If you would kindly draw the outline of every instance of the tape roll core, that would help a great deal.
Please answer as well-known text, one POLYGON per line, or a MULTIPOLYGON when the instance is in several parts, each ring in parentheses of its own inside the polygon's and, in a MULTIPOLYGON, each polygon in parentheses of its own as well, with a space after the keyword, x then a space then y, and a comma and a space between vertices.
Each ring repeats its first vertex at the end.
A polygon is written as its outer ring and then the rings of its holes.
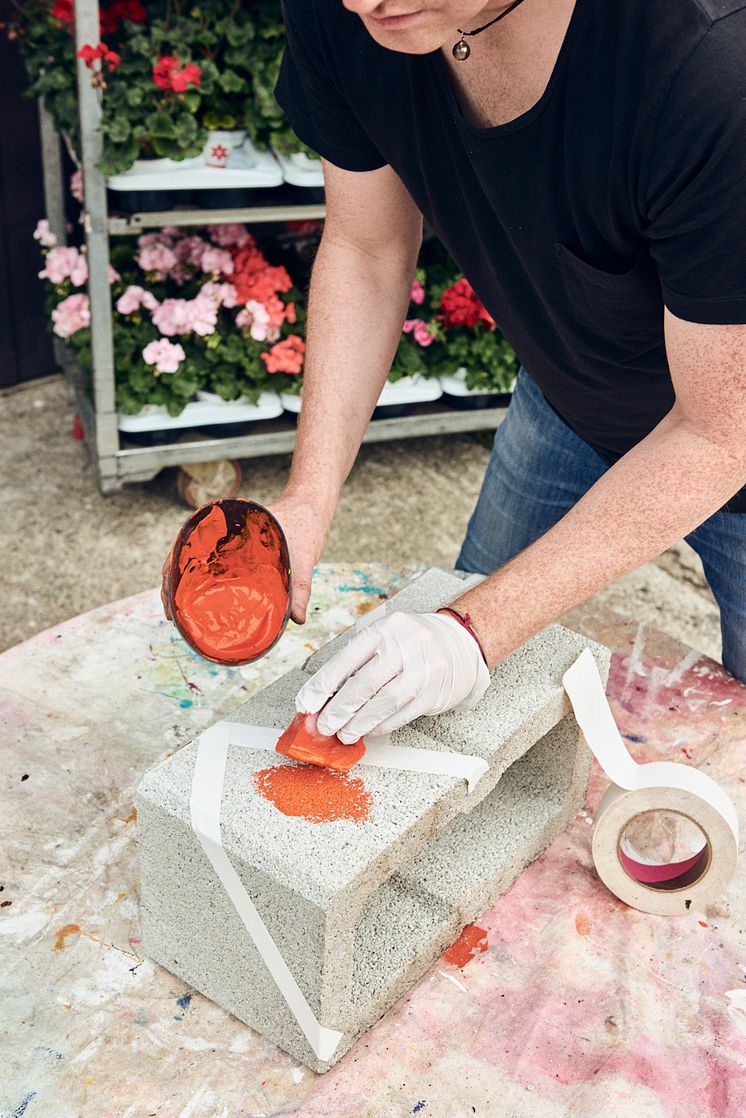
POLYGON ((738 851, 735 833, 715 806, 688 790, 674 787, 648 787, 626 790, 611 784, 604 794, 596 818, 592 843, 593 858, 598 873, 606 886, 625 903, 642 911, 658 915, 676 915, 698 910, 725 891, 735 871, 738 851), (697 826, 706 838, 705 846, 683 872, 666 880, 644 881, 631 875, 620 857, 620 843, 631 821, 643 812, 665 810, 685 817, 697 826))

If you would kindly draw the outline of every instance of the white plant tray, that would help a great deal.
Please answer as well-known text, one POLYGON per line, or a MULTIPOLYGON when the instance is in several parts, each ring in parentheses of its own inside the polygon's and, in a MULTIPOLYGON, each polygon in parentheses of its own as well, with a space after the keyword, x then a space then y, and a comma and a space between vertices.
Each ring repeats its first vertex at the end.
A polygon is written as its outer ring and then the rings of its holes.
POLYGON ((507 389, 468 389, 465 382, 467 370, 460 367, 455 373, 442 375, 438 378, 442 387, 443 392, 449 395, 463 397, 490 395, 506 392, 512 393, 515 382, 515 379, 507 389))
POLYGON ((274 187, 283 184, 283 170, 271 152, 257 151, 248 140, 230 152, 226 168, 207 167, 202 156, 178 162, 170 160, 157 160, 158 168, 145 170, 140 169, 139 162, 127 171, 107 178, 107 184, 112 190, 135 191, 226 188, 274 187))
POLYGON ((136 415, 118 414, 118 426, 121 431, 134 433, 175 428, 200 427, 212 424, 259 421, 276 418, 283 410, 279 395, 273 391, 264 391, 261 395, 257 404, 241 400, 228 402, 210 393, 198 393, 200 398, 187 404, 181 414, 175 417, 169 415, 165 406, 147 405, 136 415))
POLYGON ((324 183, 321 159, 312 159, 304 152, 299 152, 286 156, 275 151, 274 154, 281 167, 284 181, 291 185, 306 187, 323 187, 324 183))
POLYGON ((285 393, 280 393, 280 399, 283 407, 286 411, 297 414, 300 412, 301 404, 301 399, 300 395, 285 393))
MULTIPOLYGON (((419 376, 407 377, 393 383, 386 382, 377 402, 377 406, 403 405, 412 403, 433 402, 442 396, 442 389, 438 378, 426 378, 419 376)), ((288 412, 299 413, 301 405, 301 397, 295 394, 281 393, 280 398, 283 406, 288 412)))
POLYGON ((386 381, 376 406, 401 405, 415 403, 433 402, 442 396, 442 388, 437 377, 427 378, 418 375, 403 378, 393 383, 386 381))

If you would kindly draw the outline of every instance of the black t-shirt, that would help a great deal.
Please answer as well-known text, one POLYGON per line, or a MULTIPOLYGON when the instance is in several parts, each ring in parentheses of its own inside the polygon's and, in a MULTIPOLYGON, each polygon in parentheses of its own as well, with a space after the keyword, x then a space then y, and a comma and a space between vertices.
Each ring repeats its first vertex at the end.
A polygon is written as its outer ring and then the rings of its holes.
MULTIPOLYGON (((664 347, 663 306, 682 319, 711 324, 746 323, 746 0, 578 0, 546 90, 534 106, 508 123, 486 128, 471 125, 462 114, 441 51, 412 56, 382 48, 340 0, 283 0, 286 46, 275 95, 300 138, 335 166, 359 172, 390 164, 457 263, 556 412, 609 463, 640 441, 671 408, 674 395, 664 347)), ((725 507, 746 513, 746 488, 725 507)))

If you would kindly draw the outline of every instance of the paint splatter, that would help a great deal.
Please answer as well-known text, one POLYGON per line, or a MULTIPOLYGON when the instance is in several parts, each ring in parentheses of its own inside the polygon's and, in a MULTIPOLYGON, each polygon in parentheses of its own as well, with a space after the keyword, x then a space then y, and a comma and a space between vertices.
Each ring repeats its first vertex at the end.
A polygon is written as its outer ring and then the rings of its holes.
POLYGON ((37 1092, 36 1091, 32 1091, 25 1095, 18 1105, 8 1116, 8 1118, 21 1118, 25 1113, 29 1103, 36 1096, 37 1092))
POLYGON ((58 951, 64 949, 66 940, 68 936, 81 933, 81 928, 76 924, 68 924, 63 927, 56 933, 56 937, 53 949, 58 951))
POLYGON ((579 935, 584 936, 589 935, 592 929, 592 922, 585 914, 581 913, 575 917, 575 927, 579 935))
POLYGON ((478 954, 488 950, 487 932, 475 925, 466 925, 459 937, 443 955, 443 961, 462 968, 478 954))
POLYGON ((67 924, 55 933, 56 937, 54 945, 54 950, 63 950, 65 946, 65 942, 68 937, 72 935, 79 935, 84 937, 95 943, 101 943, 101 941, 80 928, 78 924, 67 924))
POLYGON ((318 823, 347 820, 359 823, 368 819, 372 805, 372 797, 366 790, 362 780, 319 767, 307 765, 285 765, 261 770, 254 774, 253 783, 258 793, 271 802, 285 815, 302 818, 309 822, 318 823))

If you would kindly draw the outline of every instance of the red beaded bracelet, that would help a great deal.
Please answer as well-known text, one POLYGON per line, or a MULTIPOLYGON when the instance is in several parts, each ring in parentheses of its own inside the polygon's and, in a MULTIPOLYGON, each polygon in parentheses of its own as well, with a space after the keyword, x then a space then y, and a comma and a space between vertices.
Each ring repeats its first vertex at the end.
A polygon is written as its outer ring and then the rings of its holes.
POLYGON ((487 659, 482 644, 473 627, 471 622, 471 618, 468 612, 464 615, 451 607, 442 607, 435 612, 445 612, 449 613, 469 632, 476 642, 478 646, 483 659, 488 668, 487 659))

